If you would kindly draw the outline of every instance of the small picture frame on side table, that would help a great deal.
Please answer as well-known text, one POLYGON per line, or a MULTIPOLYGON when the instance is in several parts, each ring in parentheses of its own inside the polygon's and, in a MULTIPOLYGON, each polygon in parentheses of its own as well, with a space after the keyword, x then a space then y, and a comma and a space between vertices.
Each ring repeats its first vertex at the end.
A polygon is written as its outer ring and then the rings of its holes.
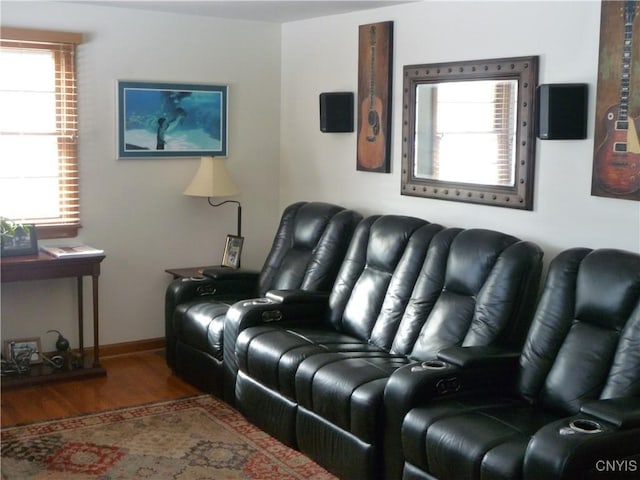
POLYGON ((241 236, 227 235, 226 239, 224 252, 221 264, 226 267, 237 269, 240 265, 240 260, 243 243, 244 238, 241 236))
POLYGON ((1 256, 34 255, 38 253, 38 247, 37 230, 34 224, 23 224, 22 226, 17 226, 11 235, 7 234, 2 235, 0 242, 1 246, 1 256))
POLYGON ((17 356, 24 352, 31 351, 30 364, 38 364, 43 362, 40 356, 41 346, 40 338, 36 337, 32 337, 30 338, 10 339, 4 341, 4 356, 7 361, 11 361, 15 360, 17 356))

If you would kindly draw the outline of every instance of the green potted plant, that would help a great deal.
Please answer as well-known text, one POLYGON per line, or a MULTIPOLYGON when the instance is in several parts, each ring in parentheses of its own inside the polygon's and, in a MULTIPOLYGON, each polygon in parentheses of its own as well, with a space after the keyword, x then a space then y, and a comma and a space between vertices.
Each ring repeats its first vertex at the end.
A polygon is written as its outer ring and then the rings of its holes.
POLYGON ((2 256, 30 255, 38 253, 37 232, 34 224, 23 224, 4 217, 0 217, 0 236, 1 252, 2 256))
POLYGON ((0 217, 0 235, 3 237, 7 236, 8 237, 12 237, 14 234, 16 226, 16 223, 11 220, 4 217, 0 217))

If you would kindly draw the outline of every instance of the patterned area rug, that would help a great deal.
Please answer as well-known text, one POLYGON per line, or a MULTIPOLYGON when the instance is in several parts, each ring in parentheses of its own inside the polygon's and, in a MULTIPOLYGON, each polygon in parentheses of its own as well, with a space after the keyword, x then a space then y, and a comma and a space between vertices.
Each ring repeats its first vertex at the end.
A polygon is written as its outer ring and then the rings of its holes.
POLYGON ((335 478, 303 455, 283 445, 246 421, 239 413, 220 401, 207 395, 34 424, 3 429, 1 433, 2 479, 25 479, 72 480, 76 479, 123 480, 139 479, 162 480, 168 479, 189 480, 221 479, 238 480, 250 479, 271 480, 327 480, 335 478))

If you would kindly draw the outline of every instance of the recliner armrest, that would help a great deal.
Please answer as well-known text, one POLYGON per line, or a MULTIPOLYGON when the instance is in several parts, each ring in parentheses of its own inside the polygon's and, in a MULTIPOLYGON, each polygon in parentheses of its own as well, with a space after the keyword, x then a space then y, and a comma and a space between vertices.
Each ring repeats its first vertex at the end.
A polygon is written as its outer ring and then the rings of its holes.
POLYGON ((241 274, 231 272, 239 272, 228 267, 220 278, 213 278, 206 276, 183 277, 172 281, 167 287, 165 294, 165 323, 166 353, 167 363, 171 368, 175 368, 175 333, 173 323, 173 317, 178 305, 200 300, 205 301, 216 301, 230 304, 240 299, 252 297, 256 294, 258 283, 258 274, 246 271, 241 274))
POLYGON ((213 299, 228 299, 232 301, 243 298, 254 296, 257 288, 258 275, 253 275, 246 274, 236 276, 232 275, 216 278, 205 276, 186 277, 175 280, 167 287, 165 298, 165 302, 174 306, 186 302, 191 301, 200 297, 213 297, 213 299))
POLYGON ((461 390, 465 392, 479 391, 485 394, 500 394, 515 391, 519 364, 520 352, 493 346, 464 347, 456 346, 441 351, 437 354, 438 359, 455 366, 461 370, 458 376, 461 390))
POLYGON ((274 323, 284 326, 288 324, 317 324, 324 321, 328 302, 328 296, 321 301, 318 296, 311 295, 307 296, 304 292, 295 290, 289 295, 283 294, 283 298, 288 298, 281 303, 269 298, 257 298, 240 301, 231 306, 227 314, 224 331, 223 354, 224 396, 226 401, 233 404, 235 397, 235 381, 238 370, 238 364, 235 352, 237 338, 242 331, 252 326, 274 323), (296 297, 305 300, 300 302, 293 301, 296 297), (315 297, 316 301, 308 301, 315 297))
POLYGON ((609 399, 590 402, 586 403, 581 407, 580 412, 613 425, 618 429, 635 428, 640 428, 640 398, 630 397, 622 397, 624 398, 609 399))
POLYGON ((440 351, 437 356, 439 359, 462 368, 517 368, 520 352, 506 349, 494 346, 489 346, 467 347, 455 346, 440 351))
POLYGON ((518 368, 519 352, 489 346, 477 347, 461 347, 457 346, 445 349, 439 352, 436 359, 404 366, 393 372, 386 385, 384 395, 385 417, 385 447, 387 463, 385 473, 388 478, 400 478, 403 460, 400 451, 402 422, 407 413, 414 408, 443 397, 455 395, 472 395, 480 390, 485 394, 499 394, 515 388, 516 376, 518 368))
POLYGON ((300 325, 305 324, 315 324, 324 320, 325 316, 325 311, 328 305, 328 294, 295 290, 287 291, 269 291, 266 297, 242 300, 234 304, 229 311, 227 323, 232 323, 240 331, 251 326, 275 322, 300 325))
POLYGON ((190 301, 197 297, 206 295, 206 291, 214 288, 215 282, 203 276, 199 276, 197 277, 185 277, 178 279, 172 281, 168 286, 165 293, 165 304, 172 304, 174 309, 176 305, 190 301))
POLYGON ((310 303, 321 304, 325 304, 328 302, 329 294, 328 292, 321 292, 297 290, 271 290, 266 293, 267 298, 281 304, 292 304, 296 303, 303 304, 310 303))
POLYGON ((478 391, 485 393, 501 393, 506 389, 514 388, 518 366, 519 352, 492 347, 451 347, 440 352, 435 359, 424 362, 419 362, 402 367, 391 375, 385 389, 385 404, 391 405, 393 409, 406 413, 413 407, 439 397, 452 394, 468 394, 478 391))
POLYGON ((524 461, 524 478, 570 480, 577 478, 636 478, 640 467, 638 460, 640 440, 640 421, 639 417, 640 399, 628 397, 586 403, 577 415, 555 421, 544 426, 533 435, 526 450, 524 461))
POLYGON ((392 373, 385 387, 384 396, 384 425, 385 478, 401 478, 404 459, 401 448, 401 434, 402 422, 410 410, 445 395, 457 393, 460 388, 460 380, 459 375, 463 369, 450 363, 435 359, 430 361, 413 363, 402 367, 392 373))

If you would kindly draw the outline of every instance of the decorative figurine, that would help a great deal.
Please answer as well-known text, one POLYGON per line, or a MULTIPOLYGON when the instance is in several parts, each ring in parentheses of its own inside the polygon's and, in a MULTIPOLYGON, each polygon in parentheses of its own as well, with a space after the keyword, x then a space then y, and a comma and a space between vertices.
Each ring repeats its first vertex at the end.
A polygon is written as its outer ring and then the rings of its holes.
POLYGON ((58 352, 67 352, 70 348, 70 342, 57 330, 50 330, 46 332, 49 333, 56 333, 58 334, 58 338, 55 345, 58 352))
POLYGON ((82 358, 80 354, 71 351, 70 346, 70 342, 57 330, 50 330, 46 333, 57 333, 58 335, 55 346, 59 354, 52 357, 49 363, 57 369, 62 369, 63 367, 67 370, 72 370, 78 368, 82 368, 82 358))

